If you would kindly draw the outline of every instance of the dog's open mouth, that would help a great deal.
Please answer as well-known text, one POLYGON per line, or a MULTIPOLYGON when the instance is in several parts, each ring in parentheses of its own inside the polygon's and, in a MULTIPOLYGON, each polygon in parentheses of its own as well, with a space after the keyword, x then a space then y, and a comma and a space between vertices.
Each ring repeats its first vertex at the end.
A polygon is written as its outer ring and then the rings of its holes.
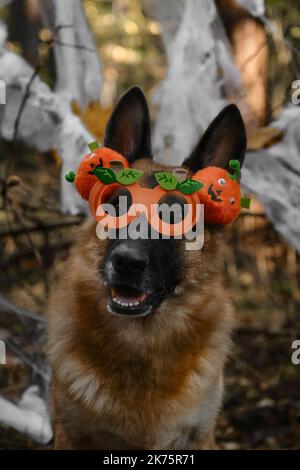
POLYGON ((149 313, 152 309, 151 305, 147 304, 147 294, 134 288, 129 286, 122 285, 115 287, 111 287, 110 291, 111 297, 108 303, 108 308, 111 313, 136 316, 145 315, 149 313))

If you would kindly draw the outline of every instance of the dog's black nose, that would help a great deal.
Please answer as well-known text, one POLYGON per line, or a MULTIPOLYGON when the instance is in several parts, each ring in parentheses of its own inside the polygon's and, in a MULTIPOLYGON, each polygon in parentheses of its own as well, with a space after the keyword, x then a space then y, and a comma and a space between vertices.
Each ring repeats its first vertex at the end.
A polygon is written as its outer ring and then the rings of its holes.
POLYGON ((125 244, 121 244, 114 249, 111 256, 111 260, 114 268, 118 273, 126 274, 127 273, 133 273, 137 274, 143 272, 149 263, 149 259, 146 253, 139 248, 125 244))

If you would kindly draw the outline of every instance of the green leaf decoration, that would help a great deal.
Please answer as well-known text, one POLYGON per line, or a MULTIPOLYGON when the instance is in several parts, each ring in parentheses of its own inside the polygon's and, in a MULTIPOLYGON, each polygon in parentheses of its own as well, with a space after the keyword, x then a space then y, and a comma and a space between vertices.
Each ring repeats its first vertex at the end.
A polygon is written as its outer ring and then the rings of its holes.
POLYGON ((166 190, 173 190, 177 188, 178 182, 176 176, 168 172, 159 172, 154 175, 156 180, 161 187, 166 190))
POLYGON ((98 141, 94 141, 88 144, 89 149, 91 152, 99 148, 100 148, 99 142, 98 141))
POLYGON ((110 168, 96 167, 93 171, 93 172, 97 178, 105 184, 110 184, 116 182, 116 177, 114 172, 110 168))
POLYGON ((198 181, 191 179, 186 179, 186 180, 181 183, 180 182, 177 186, 177 189, 183 193, 188 195, 200 190, 203 186, 204 188, 204 184, 198 181))
POLYGON ((130 185, 136 182, 143 174, 143 172, 137 169, 125 168, 118 174, 116 178, 119 183, 123 185, 130 185))
POLYGON ((75 179, 76 175, 77 174, 73 171, 69 171, 65 176, 66 181, 67 181, 71 183, 73 183, 75 179))
POLYGON ((246 209, 250 209, 251 201, 251 199, 249 198, 244 198, 246 197, 242 198, 241 199, 241 207, 246 209))
POLYGON ((236 180, 238 180, 239 179, 241 170, 240 163, 238 160, 231 160, 230 159, 229 164, 230 169, 234 171, 234 173, 229 175, 231 179, 236 180))

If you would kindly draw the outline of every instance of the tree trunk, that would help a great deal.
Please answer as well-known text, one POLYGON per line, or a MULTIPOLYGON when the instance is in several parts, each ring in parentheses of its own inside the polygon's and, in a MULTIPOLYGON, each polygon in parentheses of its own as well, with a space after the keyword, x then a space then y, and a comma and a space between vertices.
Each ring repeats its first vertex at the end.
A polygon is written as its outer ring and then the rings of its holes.
POLYGON ((69 103, 73 100, 77 101, 81 107, 86 107, 88 103, 99 100, 100 96, 101 76, 101 69, 92 35, 89 29, 87 21, 81 6, 81 0, 39 0, 40 8, 45 26, 55 35, 54 44, 54 51, 56 66, 56 82, 55 91, 69 103))
POLYGON ((38 16, 37 0, 14 0, 11 2, 9 23, 10 25, 10 30, 9 32, 10 40, 17 41, 22 47, 23 57, 34 67, 38 64, 38 34, 41 24, 39 14, 38 16))
MULTIPOLYGON (((251 13, 244 7, 247 6, 253 10, 254 2, 245 1, 239 2, 236 0, 216 0, 219 11, 232 45, 235 62, 241 74, 243 86, 246 91, 246 101, 256 118, 258 126, 266 124, 268 106, 267 102, 268 94, 267 90, 268 60, 269 53, 268 49, 267 36, 262 22, 257 18, 253 17, 251 13)), ((230 95, 228 98, 233 99, 230 95)))

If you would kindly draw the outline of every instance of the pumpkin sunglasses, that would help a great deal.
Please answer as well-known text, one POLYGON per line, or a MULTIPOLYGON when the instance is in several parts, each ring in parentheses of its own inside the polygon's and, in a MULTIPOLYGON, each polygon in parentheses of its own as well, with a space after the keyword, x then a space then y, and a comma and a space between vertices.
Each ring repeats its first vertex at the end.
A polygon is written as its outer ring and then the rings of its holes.
POLYGON ((74 182, 77 190, 81 197, 89 201, 90 209, 93 216, 98 222, 106 224, 109 228, 120 229, 128 225, 143 212, 151 216, 148 221, 158 232, 175 236, 191 230, 199 218, 198 204, 204 204, 204 224, 226 225, 234 221, 238 216, 242 208, 250 209, 250 198, 241 198, 239 181, 240 175, 240 164, 238 160, 230 160, 229 165, 231 173, 222 168, 210 166, 198 171, 191 178, 187 178, 187 171, 183 168, 176 168, 171 172, 154 172, 155 184, 147 184, 142 171, 130 167, 126 158, 110 148, 104 147, 100 148, 98 142, 93 142, 89 145, 90 153, 85 156, 78 167, 77 173, 70 171, 65 177, 68 182, 74 182), (168 221, 164 221, 157 209, 164 203, 169 204, 171 202, 180 204, 184 209, 182 219, 172 224, 168 221), (116 216, 108 215, 104 205, 109 202, 116 191, 118 196, 123 196, 127 199, 126 210, 116 216))

